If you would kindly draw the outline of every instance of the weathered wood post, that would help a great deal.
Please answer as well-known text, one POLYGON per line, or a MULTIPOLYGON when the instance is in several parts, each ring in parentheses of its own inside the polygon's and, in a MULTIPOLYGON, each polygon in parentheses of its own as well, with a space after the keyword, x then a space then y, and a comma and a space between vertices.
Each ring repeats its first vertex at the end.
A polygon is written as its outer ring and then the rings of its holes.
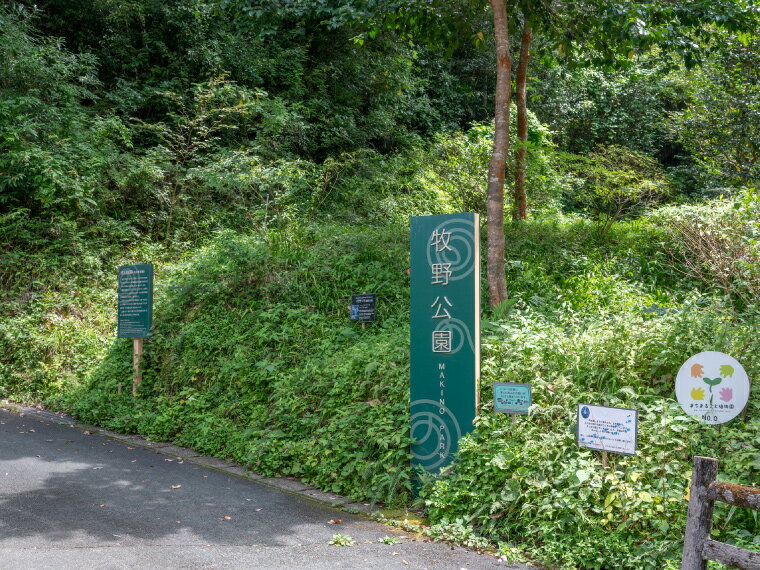
POLYGON ((137 396, 137 392, 142 380, 142 375, 141 364, 143 353, 143 338, 133 338, 133 381, 132 392, 133 396, 137 396))
POLYGON ((709 539, 713 512, 713 502, 706 497, 710 483, 716 480, 718 468, 718 460, 699 456, 695 456, 691 482, 690 497, 687 517, 686 532, 681 566, 682 570, 705 570, 708 562, 703 558, 702 551, 705 541, 709 539))
MULTIPOLYGON (((153 299, 153 266, 149 264, 137 264, 119 267, 118 276, 118 338, 133 338, 133 363, 132 394, 136 397, 142 381, 142 370, 144 339, 151 336, 153 299)), ((120 395, 123 387, 119 382, 116 392, 120 395)))

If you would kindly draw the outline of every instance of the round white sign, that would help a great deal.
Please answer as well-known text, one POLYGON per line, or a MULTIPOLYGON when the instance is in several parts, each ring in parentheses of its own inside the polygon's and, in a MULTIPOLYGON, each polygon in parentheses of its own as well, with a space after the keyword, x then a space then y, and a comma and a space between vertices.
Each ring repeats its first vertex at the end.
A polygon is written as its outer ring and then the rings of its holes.
POLYGON ((706 351, 689 358, 681 367, 676 378, 676 396, 683 410, 689 415, 710 424, 719 424, 727 422, 736 417, 745 407, 749 398, 750 383, 744 368, 737 360, 723 353, 712 351, 706 351))

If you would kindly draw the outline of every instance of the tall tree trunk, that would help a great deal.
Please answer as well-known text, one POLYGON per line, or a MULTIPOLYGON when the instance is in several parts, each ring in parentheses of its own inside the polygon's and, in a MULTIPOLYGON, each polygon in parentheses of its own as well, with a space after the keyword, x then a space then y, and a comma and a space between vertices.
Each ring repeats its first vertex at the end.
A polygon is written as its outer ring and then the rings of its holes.
POLYGON ((526 169, 528 125, 527 111, 526 90, 527 75, 531 44, 532 30, 527 21, 523 24, 520 52, 520 57, 517 70, 516 79, 517 133, 519 141, 515 154, 514 191, 514 201, 513 220, 527 220, 526 169))
POLYGON ((506 7, 506 0, 489 0, 493 11, 497 66, 497 79, 495 97, 495 129, 493 150, 489 166, 488 177, 487 231, 488 241, 487 272, 490 306, 497 306, 507 299, 507 293, 504 260, 505 247, 504 226, 504 188, 506 164, 509 148, 509 124, 511 89, 511 72, 512 62, 509 50, 509 37, 506 7))

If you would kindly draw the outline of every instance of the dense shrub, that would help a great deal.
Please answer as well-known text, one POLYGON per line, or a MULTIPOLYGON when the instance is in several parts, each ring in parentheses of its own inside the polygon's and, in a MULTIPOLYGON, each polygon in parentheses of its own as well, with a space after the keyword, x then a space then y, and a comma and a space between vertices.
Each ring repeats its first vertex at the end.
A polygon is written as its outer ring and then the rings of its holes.
POLYGON ((659 164, 654 160, 640 153, 622 147, 610 146, 600 148, 586 159, 573 157, 571 164, 576 168, 567 168, 579 179, 584 181, 573 198, 597 223, 597 230, 602 233, 608 232, 612 224, 624 218, 633 218, 642 215, 656 205, 664 203, 670 195, 669 184, 659 164))
MULTIPOLYGON (((494 124, 490 123, 475 123, 467 131, 441 134, 435 138, 426 158, 421 174, 425 187, 436 190, 441 196, 446 206, 456 211, 473 211, 485 216, 487 195, 486 191, 488 166, 493 146, 494 124)), ((554 149, 548 128, 538 121, 533 113, 528 112, 527 165, 527 193, 531 212, 538 213, 556 210, 563 187, 563 181, 558 172, 564 168, 552 160, 554 149)), ((511 114, 511 148, 517 147, 516 109, 511 114)), ((510 180, 514 176, 513 156, 507 165, 506 179, 510 180)), ((505 208, 510 209, 509 199, 505 208)))
POLYGON ((650 156, 656 156, 669 166, 675 163, 679 149, 668 127, 668 115, 684 107, 687 95, 678 75, 667 74, 659 63, 647 57, 641 57, 631 62, 629 69, 612 71, 593 68, 570 68, 563 66, 543 67, 536 70, 535 81, 530 92, 532 97, 531 107, 541 121, 556 133, 555 140, 561 150, 577 154, 586 154, 594 151, 599 146, 623 146, 650 156))
POLYGON ((406 245, 400 229, 364 230, 360 235, 335 225, 293 235, 276 231, 263 238, 225 235, 184 266, 163 277, 154 335, 146 344, 144 381, 136 409, 129 390, 118 391, 130 383, 129 341, 117 341, 83 385, 53 398, 84 419, 122 430, 137 431, 243 461, 263 473, 293 474, 321 487, 366 500, 398 501, 408 496, 411 484, 408 457, 408 329, 397 310, 407 305, 406 245), (376 291, 381 301, 379 324, 364 330, 350 324, 346 308, 352 293, 376 291))
POLYGON ((91 56, 68 53, 56 38, 37 36, 27 21, 12 16, 3 7, 0 11, 0 173, 0 213, 20 207, 39 212, 93 212, 97 207, 101 171, 113 160, 126 129, 120 121, 111 117, 91 117, 84 106, 95 98, 94 89, 97 85, 95 61, 91 56))
POLYGON ((669 229, 676 247, 670 252, 675 266, 687 276, 712 288, 718 288, 738 311, 756 308, 760 303, 760 250, 758 243, 760 228, 758 213, 758 198, 754 189, 745 189, 734 201, 712 202, 709 206, 699 206, 669 211, 666 215, 670 218, 669 229))
POLYGON ((760 72, 756 63, 760 55, 760 40, 757 35, 722 32, 717 48, 703 66, 688 73, 684 79, 689 95, 688 104, 676 114, 671 128, 700 167, 698 174, 704 186, 716 195, 732 188, 757 184, 760 179, 760 159, 758 152, 760 145, 760 72))
MULTIPOLYGON (((462 444, 458 461, 447 475, 431 483, 424 494, 436 534, 446 536, 456 532, 456 527, 471 527, 473 535, 503 541, 503 553, 510 554, 514 545, 526 551, 540 564, 576 568, 677 568, 684 532, 691 459, 695 454, 721 458, 721 476, 735 482, 755 485, 760 478, 757 449, 760 438, 760 397, 753 395, 746 421, 738 420, 723 430, 699 424, 686 416, 672 397, 673 376, 687 356, 709 348, 735 354, 750 372, 760 365, 751 343, 755 321, 736 327, 721 305, 701 305, 691 302, 659 314, 638 309, 584 319, 573 312, 560 314, 531 309, 484 327, 483 375, 481 394, 489 395, 492 381, 531 382, 534 402, 530 415, 513 423, 492 411, 492 398, 485 396, 475 432, 462 444), (578 401, 633 408, 639 411, 638 449, 635 457, 610 456, 608 467, 602 467, 600 455, 575 445, 574 416, 578 401)), ((760 529, 749 512, 733 514, 722 508, 713 523, 720 539, 749 545, 760 529)))

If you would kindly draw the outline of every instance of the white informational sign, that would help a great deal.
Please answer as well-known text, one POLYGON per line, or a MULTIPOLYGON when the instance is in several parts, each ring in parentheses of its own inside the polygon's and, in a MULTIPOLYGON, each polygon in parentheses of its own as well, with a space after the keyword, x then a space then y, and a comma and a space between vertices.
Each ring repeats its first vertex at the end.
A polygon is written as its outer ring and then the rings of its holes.
POLYGON ((710 424, 721 424, 731 420, 741 413, 749 400, 750 383, 747 375, 741 364, 732 357, 720 352, 706 351, 691 357, 681 367, 676 378, 676 398, 686 414, 710 424))
POLYGON ((577 441, 578 445, 592 449, 627 455, 635 455, 637 443, 637 410, 582 404, 578 404, 577 441))

